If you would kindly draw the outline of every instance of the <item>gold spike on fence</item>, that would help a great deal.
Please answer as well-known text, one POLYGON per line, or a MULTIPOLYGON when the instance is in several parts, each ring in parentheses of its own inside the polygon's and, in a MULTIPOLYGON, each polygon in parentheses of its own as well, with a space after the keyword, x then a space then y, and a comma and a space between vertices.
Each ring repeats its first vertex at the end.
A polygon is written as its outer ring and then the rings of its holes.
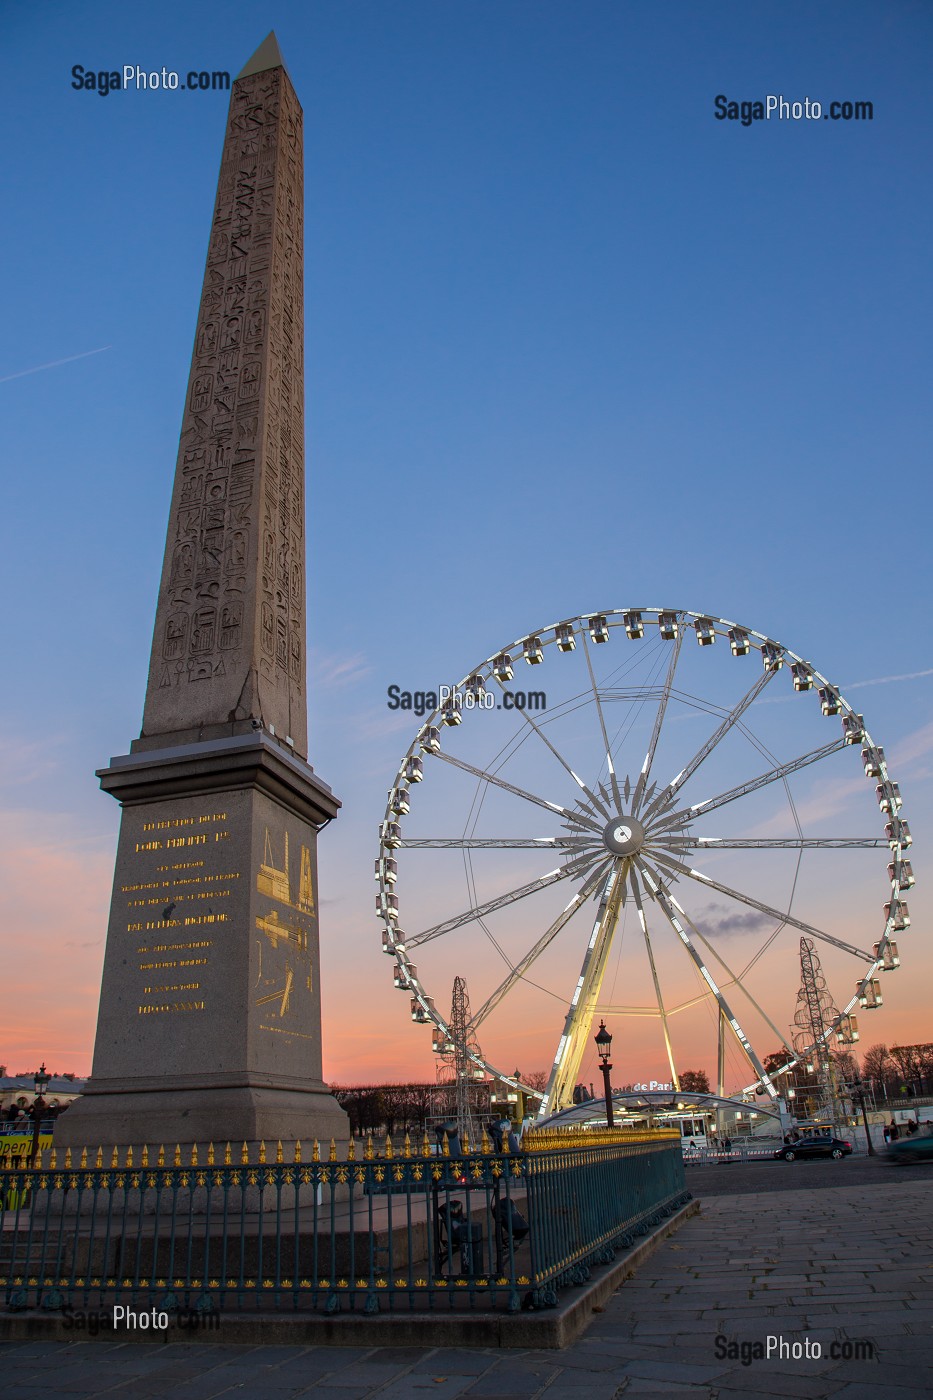
POLYGON ((141 1158, 141 1168, 148 1168, 149 1164, 149 1154, 148 1145, 144 1144, 142 1149, 141 1158))
POLYGON ((320 1162, 320 1147, 319 1140, 315 1138, 312 1144, 312 1156, 311 1158, 312 1162, 320 1162))
POLYGON ((450 1157, 450 1147, 448 1135, 446 1131, 444 1131, 442 1139, 442 1155, 446 1157, 450 1157))
POLYGON ((375 1155, 372 1135, 370 1134, 367 1138, 364 1153, 365 1160, 374 1160, 375 1155))
POLYGON ((258 1157, 259 1163, 264 1165, 266 1162, 266 1145, 264 1140, 260 1140, 259 1153, 258 1157))
POLYGON ((300 1140, 296 1140, 294 1150, 294 1162, 298 1165, 301 1161, 301 1144, 300 1140))
POLYGON ((421 1149, 421 1156, 426 1158, 432 1156, 430 1142, 426 1129, 423 1134, 421 1149))
POLYGON ((102 1146, 99 1146, 97 1150, 96 1162, 95 1164, 97 1168, 103 1168, 103 1157, 102 1146))
POLYGON ((111 1170, 119 1168, 119 1154, 117 1146, 115 1145, 112 1152, 111 1159, 111 1170))
POLYGON ((72 1170, 72 1160, 71 1149, 66 1147, 65 1158, 65 1170, 72 1170))
POLYGON ((193 1168, 199 1166, 198 1151, 197 1143, 192 1143, 190 1164, 193 1168))
POLYGON ((224 1154, 224 1165, 232 1165, 232 1149, 231 1144, 228 1139, 225 1145, 224 1154))
POLYGON ((214 1166, 215 1162, 215 1150, 213 1142, 211 1140, 208 1145, 207 1162, 208 1166, 214 1166))
POLYGON ((133 1148, 131 1144, 127 1150, 126 1163, 127 1169, 132 1169, 133 1165, 133 1148))
POLYGON ((403 1156, 408 1159, 412 1157, 412 1148, 410 1134, 407 1130, 405 1133, 403 1147, 403 1156))
POLYGON ((181 1151, 180 1144, 176 1143, 176 1145, 173 1156, 173 1165, 176 1167, 181 1167, 182 1163, 181 1158, 181 1151))
POLYGON ((492 1144, 485 1126, 483 1126, 481 1140, 481 1152, 484 1154, 490 1154, 492 1150, 492 1144))
POLYGON ((467 1129, 465 1127, 462 1137, 461 1151, 462 1155, 467 1155, 471 1151, 468 1133, 467 1129))
POLYGON ((51 1151, 49 1169, 54 1172, 57 1167, 57 1157, 56 1150, 53 1145, 51 1151))
POLYGON ((165 1153, 164 1144, 160 1144, 157 1155, 157 1167, 161 1168, 165 1166, 165 1153))
POLYGON ((351 1136, 348 1143, 347 1154, 347 1161, 355 1161, 355 1139, 351 1136))
POLYGON ((80 1169, 87 1169, 88 1163, 88 1151, 86 1146, 81 1149, 80 1164, 80 1169))
POLYGON ((240 1157, 241 1164, 245 1165, 249 1164, 249 1152, 247 1143, 243 1140, 240 1157))
POLYGON ((386 1160, 392 1160, 393 1158, 394 1150, 391 1136, 388 1132, 385 1139, 384 1150, 386 1160))
POLYGON ((337 1160, 337 1151, 335 1139, 332 1137, 330 1141, 329 1159, 332 1163, 337 1160))
POLYGON ((276 1163, 282 1163, 284 1160, 282 1140, 277 1140, 276 1153, 276 1163))

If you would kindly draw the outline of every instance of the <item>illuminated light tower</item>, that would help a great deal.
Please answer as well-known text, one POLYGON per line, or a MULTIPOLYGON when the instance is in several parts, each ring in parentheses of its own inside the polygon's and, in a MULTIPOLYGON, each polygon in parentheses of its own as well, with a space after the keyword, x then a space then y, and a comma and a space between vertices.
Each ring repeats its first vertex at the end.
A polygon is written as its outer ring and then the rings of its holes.
POLYGON ((456 975, 453 985, 451 1010, 447 1036, 435 1032, 435 1048, 440 1056, 437 1075, 438 1082, 454 1087, 455 1106, 454 1110, 461 1142, 467 1137, 474 1150, 479 1142, 479 1131, 475 1119, 475 1093, 471 1091, 477 1080, 485 1081, 485 1073, 480 1066, 482 1055, 475 1033, 466 979, 456 975))
POLYGON ((835 1068, 830 1057, 830 1042, 836 1039, 835 1033, 827 1034, 828 1028, 839 1021, 839 1015, 828 989, 819 957, 812 939, 801 936, 800 944, 801 984, 798 994, 794 1023, 797 1028, 793 1036, 794 1050, 800 1060, 815 1071, 821 1100, 835 1120, 839 1107, 835 1068))

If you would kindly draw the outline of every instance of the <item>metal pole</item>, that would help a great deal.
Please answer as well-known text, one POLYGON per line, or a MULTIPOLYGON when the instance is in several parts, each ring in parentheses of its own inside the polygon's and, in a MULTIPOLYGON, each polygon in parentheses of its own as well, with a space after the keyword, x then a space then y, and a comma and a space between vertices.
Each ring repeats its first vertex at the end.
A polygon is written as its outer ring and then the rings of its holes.
POLYGON ((32 1140, 30 1156, 30 1166, 36 1168, 41 1164, 37 1161, 42 1110, 46 1107, 40 1094, 35 1101, 33 1107, 33 1123, 32 1140))
POLYGON ((612 1093, 610 1081, 610 1072, 613 1066, 606 1060, 601 1063, 601 1069, 604 1080, 604 1088, 606 1108, 607 1125, 610 1129, 614 1127, 614 1120, 612 1098, 612 1093))
POLYGON ((869 1155, 877 1155, 876 1150, 873 1145, 867 1116, 864 1093, 861 1084, 856 1089, 856 1090, 865 1128, 867 1144, 867 1150, 869 1155))

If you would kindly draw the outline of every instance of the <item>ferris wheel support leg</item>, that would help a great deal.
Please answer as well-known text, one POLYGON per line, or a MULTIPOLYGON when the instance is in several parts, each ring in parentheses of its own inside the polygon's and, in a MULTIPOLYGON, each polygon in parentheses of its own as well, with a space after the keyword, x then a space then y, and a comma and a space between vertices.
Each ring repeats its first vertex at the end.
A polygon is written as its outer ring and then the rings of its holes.
POLYGON ((544 1099, 541 1106, 541 1116, 556 1112, 572 1103, 576 1079, 586 1046, 594 1011, 598 1001, 613 937, 625 895, 625 886, 631 862, 626 857, 614 864, 605 881, 596 920, 559 1043, 544 1099))
POLYGON ((675 1091, 679 1093, 681 1088, 679 1076, 675 1063, 669 1029, 667 1011, 664 1004, 646 917, 635 871, 630 870, 630 882, 646 947, 656 998, 662 1025, 663 1036, 675 1091))
POLYGON ((725 1017, 720 1006, 718 1021, 718 1046, 717 1069, 717 1096, 721 1099, 724 1095, 725 1058, 725 1017))
POLYGON ((642 863, 641 868, 642 877, 649 893, 662 909, 719 1005, 721 1012, 726 1018, 744 1054, 756 1072, 760 1083, 773 1100, 778 1097, 776 1088, 722 993, 699 954, 678 916, 679 907, 671 898, 660 881, 642 863))

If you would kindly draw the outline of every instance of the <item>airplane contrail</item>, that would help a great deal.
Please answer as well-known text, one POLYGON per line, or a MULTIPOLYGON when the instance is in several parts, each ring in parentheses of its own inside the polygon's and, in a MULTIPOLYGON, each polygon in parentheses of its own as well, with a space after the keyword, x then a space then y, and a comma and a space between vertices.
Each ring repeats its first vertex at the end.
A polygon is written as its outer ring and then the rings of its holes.
POLYGON ((879 677, 850 683, 842 689, 848 690, 876 685, 910 680, 933 675, 933 667, 922 671, 879 677))
POLYGON ((21 377, 53 368, 74 361, 103 352, 113 347, 107 346, 84 352, 24 370, 8 375, 0 377, 0 383, 6 382, 21 377))
MULTIPOLYGON (((933 667, 915 672, 877 677, 848 683, 840 687, 844 695, 852 690, 885 684, 908 681, 933 676, 933 667)), ((757 702, 762 705, 788 703, 796 698, 791 695, 779 695, 777 696, 764 696, 757 702)))

